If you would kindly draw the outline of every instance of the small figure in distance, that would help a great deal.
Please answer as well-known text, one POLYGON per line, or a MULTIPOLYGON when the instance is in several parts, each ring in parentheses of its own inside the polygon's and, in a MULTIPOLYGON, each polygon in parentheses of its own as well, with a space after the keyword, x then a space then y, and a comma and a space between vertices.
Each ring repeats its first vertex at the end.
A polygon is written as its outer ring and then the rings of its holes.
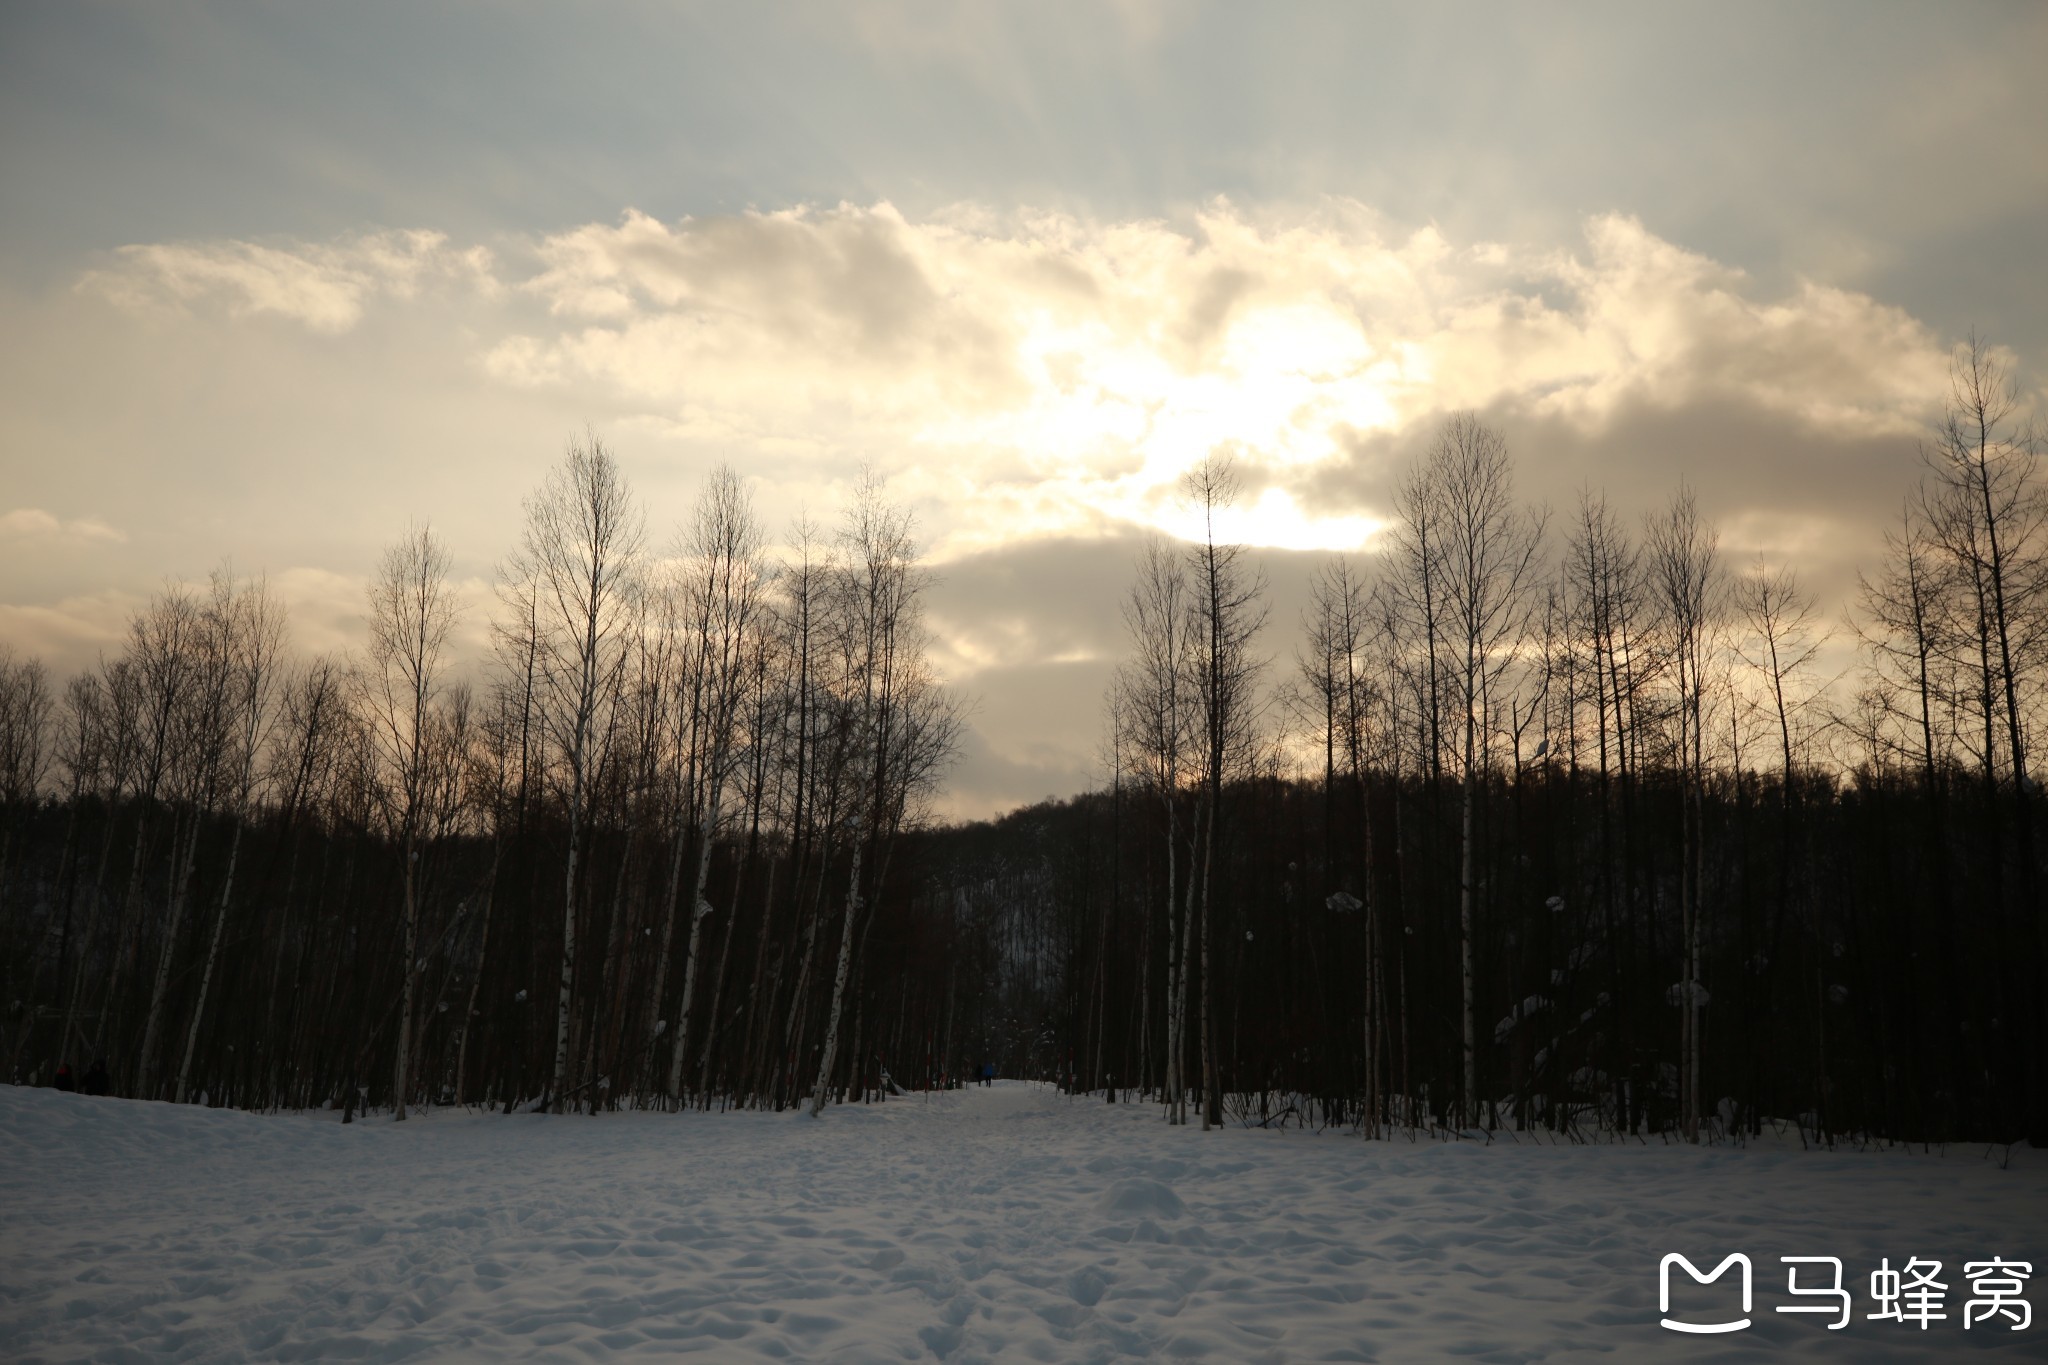
POLYGON ((108 1093, 109 1079, 103 1058, 96 1057, 82 1078, 80 1088, 85 1095, 103 1096, 108 1093))
POLYGON ((60 1061, 56 1070, 54 1084, 56 1089, 63 1092, 74 1092, 77 1087, 68 1061, 60 1061))

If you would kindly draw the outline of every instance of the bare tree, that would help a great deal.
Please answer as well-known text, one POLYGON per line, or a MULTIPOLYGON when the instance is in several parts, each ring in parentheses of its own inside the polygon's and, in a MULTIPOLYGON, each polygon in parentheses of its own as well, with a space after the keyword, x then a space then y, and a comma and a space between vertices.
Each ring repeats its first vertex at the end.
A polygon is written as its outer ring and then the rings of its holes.
POLYGON ((395 1119, 406 1119, 416 994, 422 965, 419 944, 421 864, 433 805, 435 707, 444 687, 445 650, 459 613, 447 581, 450 561, 446 548, 428 525, 414 523, 402 538, 387 548, 368 594, 370 640, 367 665, 358 684, 379 768, 386 824, 402 859, 402 981, 393 1077, 395 1119))
MULTIPOLYGON (((680 1103, 703 923, 714 910, 706 895, 712 856, 737 765, 742 761, 742 707, 747 685, 747 657, 760 624, 762 587, 767 575, 762 533, 743 484, 730 466, 720 466, 710 478, 684 542, 686 614, 692 636, 687 653, 695 665, 689 719, 695 781, 689 783, 688 800, 695 814, 698 854, 690 898, 691 923, 667 1085, 668 1098, 680 1103)), ((673 925, 674 904, 670 904, 668 925, 673 925)))
POLYGON ((1700 973, 1703 908, 1701 901, 1704 865, 1705 707, 1711 664, 1712 634, 1719 618, 1721 585, 1716 557, 1717 533, 1700 518, 1692 491, 1682 485, 1666 512, 1649 523, 1650 556, 1671 645, 1678 700, 1678 766, 1683 778, 1682 850, 1680 875, 1683 969, 1677 993, 1681 1011, 1681 1128, 1688 1141, 1697 1141, 1701 1117, 1699 1091, 1699 1010, 1703 992, 1700 973))
POLYGON ((1398 539, 1412 578, 1411 593, 1428 611, 1430 675, 1445 674, 1459 733, 1461 796, 1459 901, 1461 994, 1462 1104, 1468 1122, 1479 1118, 1473 946, 1477 883, 1475 817, 1483 771, 1490 765, 1496 691, 1525 633, 1545 521, 1514 502, 1509 451, 1502 435, 1466 412, 1447 419, 1401 503, 1405 523, 1398 539), (1440 630, 1447 643, 1445 666, 1439 671, 1435 639, 1440 630))
POLYGON ((1984 764, 1988 775, 1999 768, 1992 730, 2003 726, 2004 769, 2024 797, 2029 787, 2023 701, 2048 640, 2048 496, 2036 479, 2037 442, 2032 431, 2017 425, 2018 392, 2008 369, 1987 345, 1973 335, 1951 358, 1951 403, 1937 438, 1921 452, 1932 479, 1920 499, 1940 543, 1966 577, 1975 598, 1976 635, 1983 675, 1984 764))
POLYGON ((1951 712, 1957 691, 1955 649, 1943 636, 1944 623, 1952 614, 1947 604, 1955 585, 1918 509, 1910 499, 1902 510, 1899 529, 1885 533, 1885 562, 1875 577, 1858 574, 1858 597, 1863 619, 1854 626, 1868 658, 1877 696, 1882 700, 1889 720, 1903 726, 1912 738, 1890 741, 1909 754, 1931 796, 1952 756, 1946 735, 1954 728, 1953 718, 1939 718, 1937 712, 1951 712), (1902 714, 1893 699, 1902 692, 1912 697, 1911 710, 1902 714))
POLYGON ((1235 502, 1242 486, 1230 459, 1211 454, 1183 477, 1182 494, 1203 519, 1203 541, 1189 546, 1191 650, 1202 740, 1203 815, 1199 823, 1201 850, 1198 876, 1201 973, 1201 1045, 1203 1060, 1203 1130, 1221 1124, 1221 1094, 1213 1031, 1215 970, 1211 957, 1213 886, 1225 784, 1247 770, 1257 738, 1256 684, 1265 662, 1254 656, 1250 646, 1265 622, 1264 582, 1244 564, 1242 546, 1219 542, 1218 516, 1235 502))
POLYGON ((1185 565, 1158 540, 1150 540, 1140 553, 1137 579, 1124 605, 1124 617, 1134 654, 1118 671, 1111 703, 1121 717, 1116 731, 1127 738, 1136 763, 1138 782, 1159 801, 1163 822, 1167 943, 1165 1101, 1169 1124, 1186 1123, 1185 1079, 1183 1075, 1186 985, 1190 964, 1188 945, 1191 895, 1184 908, 1176 898, 1184 763, 1192 743, 1195 714, 1191 681, 1190 586, 1185 565))
POLYGON ((1801 682, 1827 640, 1827 633, 1817 627, 1814 599, 1800 584, 1796 571, 1787 565, 1766 563, 1760 555, 1755 567, 1734 582, 1734 606, 1750 632, 1742 652, 1744 661, 1757 672, 1769 695, 1780 738, 1780 755, 1789 791, 1797 766, 1795 729, 1813 698, 1811 685, 1801 682))
POLYGON ((96 944, 101 908, 101 893, 118 823, 113 814, 128 783, 133 752, 132 733, 123 708, 117 706, 108 675, 95 669, 72 678, 65 688, 65 729, 58 760, 67 772, 70 803, 76 812, 91 794, 103 799, 105 810, 104 827, 91 888, 86 894, 86 920, 78 937, 77 968, 71 967, 71 924, 81 878, 74 872, 70 893, 65 898, 64 935, 59 954, 60 1053, 69 1049, 76 1028, 87 963, 96 944))
POLYGON ((173 975, 172 968, 182 930, 197 858, 201 829, 214 810, 227 777, 233 667, 230 622, 211 612, 181 588, 159 598, 150 609, 152 648, 167 657, 152 657, 147 667, 179 680, 168 719, 168 774, 175 803, 183 822, 183 835, 172 840, 171 878, 155 974, 138 1061, 138 1098, 156 1098, 156 1061, 173 975))
POLYGON ((527 520, 520 544, 501 571, 501 587, 514 616, 513 632, 528 622, 538 675, 540 720, 566 771, 567 850, 563 886, 563 939, 549 1103, 559 1111, 569 1087, 570 1030, 576 966, 579 887, 603 742, 608 734, 607 712, 617 697, 628 658, 629 587, 638 572, 644 521, 614 455, 594 437, 571 443, 566 456, 525 504, 527 520))
POLYGON ((230 846, 176 1084, 176 1103, 187 1101, 193 1062, 235 886, 244 832, 252 815, 260 759, 273 717, 272 701, 285 633, 284 611, 261 578, 247 585, 240 585, 227 568, 214 573, 208 610, 209 631, 217 638, 227 675, 228 769, 226 811, 231 821, 230 846))
POLYGON ((839 568, 836 598, 839 689, 844 703, 849 783, 844 839, 850 853, 838 956, 810 1114, 820 1116, 831 1088, 856 940, 854 933, 869 899, 867 887, 881 886, 896 833, 916 809, 954 750, 960 720, 929 672, 920 614, 924 574, 918 569, 910 514, 887 504, 871 476, 858 489, 841 537, 846 558, 839 568))
POLYGON ((39 659, 16 660, 10 648, 0 645, 0 912, 5 910, 18 821, 37 804, 52 755, 48 732, 55 702, 50 690, 47 671, 39 659))
POLYGON ((1297 651, 1297 668, 1311 699, 1319 707, 1324 776, 1325 861, 1334 875, 1344 861, 1336 851, 1338 774, 1342 772, 1359 811, 1358 895, 1340 888, 1325 899, 1332 909, 1354 904, 1364 911, 1366 955, 1362 968, 1364 998, 1365 1132, 1376 1137, 1381 1119, 1384 1036, 1384 975, 1381 957, 1381 909, 1374 885, 1375 850, 1370 806, 1366 785, 1367 733, 1374 692, 1363 655, 1374 631, 1372 604, 1346 556, 1336 555, 1319 567, 1310 583, 1311 600, 1303 621, 1307 649, 1297 651))
POLYGON ((280 808, 279 830, 292 842, 288 874, 272 931, 274 946, 263 1014, 265 1036, 279 1041, 270 1050, 273 1093, 290 1093, 284 1064, 293 1053, 289 1043, 304 1015, 304 943, 311 929, 293 913, 300 830, 331 789, 340 764, 342 745, 352 729, 349 709, 353 698, 349 673, 343 661, 323 655, 293 669, 283 683, 269 756, 267 783, 280 808))

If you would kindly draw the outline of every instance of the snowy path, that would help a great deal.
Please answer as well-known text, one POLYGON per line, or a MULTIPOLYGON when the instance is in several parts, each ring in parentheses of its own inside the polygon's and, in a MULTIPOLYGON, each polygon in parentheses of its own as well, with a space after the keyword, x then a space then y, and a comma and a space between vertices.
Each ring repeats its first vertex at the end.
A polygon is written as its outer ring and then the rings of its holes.
POLYGON ((2038 1267, 2026 1298, 2048 1311, 2048 1162, 1985 1163, 1975 1150, 1945 1158, 1717 1149, 1377 1144, 1316 1134, 1166 1129, 1151 1108, 1101 1105, 1011 1085, 829 1111, 824 1121, 760 1114, 554 1118, 443 1113, 405 1124, 257 1116, 0 1087, 0 1360, 614 1359, 801 1360, 1480 1360, 1907 1360, 2048 1358, 2048 1319, 2023 1332, 1961 1326, 1962 1262, 2000 1255, 2038 1267), (1740 1250, 1756 1264, 1755 1326, 1730 1336, 1683 1338, 1657 1327, 1657 1262, 1673 1250, 1706 1267, 1740 1250), (1868 1275, 1881 1256, 1943 1259, 1950 1317, 1926 1330, 1865 1321, 1868 1275), (1786 1298, 1779 1254, 1839 1255, 1857 1314, 1847 1331, 1771 1310, 1786 1298))

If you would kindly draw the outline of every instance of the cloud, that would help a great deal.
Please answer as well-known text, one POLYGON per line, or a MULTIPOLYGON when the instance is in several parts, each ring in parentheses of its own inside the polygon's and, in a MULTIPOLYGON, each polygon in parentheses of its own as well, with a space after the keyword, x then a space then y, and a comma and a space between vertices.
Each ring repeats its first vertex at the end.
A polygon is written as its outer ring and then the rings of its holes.
POLYGON ((665 224, 638 213, 545 238, 536 249, 546 267, 521 287, 545 303, 551 328, 503 338, 486 355, 487 372, 507 385, 604 391, 680 443, 755 449, 790 460, 801 478, 837 455, 872 459, 945 514, 936 550, 947 558, 1025 535, 1102 530, 1127 521, 1190 533, 1175 487, 1181 473, 1212 450, 1236 452, 1258 487, 1224 530, 1253 543, 1299 548, 1357 546, 1378 527, 1385 506, 1331 514, 1310 496, 1317 474, 1371 437, 1406 433, 1451 409, 1479 408, 1597 436, 1627 414, 1724 402, 1765 411, 1797 430, 1877 436, 1915 430, 1942 397, 1945 348, 1927 326, 1865 294, 1809 282, 1761 299, 1743 272, 1661 239, 1630 216, 1595 216, 1572 247, 1451 241, 1433 227, 1400 232, 1363 205, 1334 199, 1309 212, 1250 211, 1218 199, 1184 221, 1111 221, 965 205, 916 221, 887 204, 759 212, 665 224))
POLYGON ((463 279, 490 287, 492 254, 482 246, 450 251, 444 233, 415 230, 365 233, 327 243, 262 244, 237 240, 124 246, 115 251, 113 264, 84 274, 78 286, 134 310, 216 304, 235 317, 273 314, 295 320, 320 333, 344 333, 361 321, 367 302, 378 296, 408 300, 432 279, 463 279))
POLYGON ((1040 665, 992 672, 977 681, 975 695, 980 706, 964 735, 936 813, 947 819, 987 818, 1036 800, 1092 788, 1102 780, 1104 770, 1094 752, 1108 668, 1079 665, 1040 665))
POLYGON ((91 667, 101 655, 118 655, 126 638, 129 617, 145 600, 145 595, 118 589, 109 590, 68 596, 47 604, 0 603, 0 642, 27 656, 40 658, 59 679, 91 667))
MULTIPOLYGON (((295 565, 268 575, 268 585, 288 611, 294 645, 306 654, 360 655, 368 640, 368 592, 371 574, 338 572, 314 566, 295 565)), ((455 576, 446 585, 457 616, 446 659, 459 675, 480 668, 491 652, 488 610, 494 604, 491 582, 476 576, 455 576)), ((365 553, 365 562, 371 561, 374 553, 365 553)))
POLYGON ((1124 646, 1119 604, 1143 533, 1193 534, 1178 476, 1212 451, 1240 461, 1247 495, 1221 532, 1262 548, 1274 613, 1261 647, 1285 673, 1310 570, 1326 550, 1370 548, 1398 476, 1448 411, 1472 407, 1508 435, 1521 493, 1566 512, 1581 486, 1605 490, 1624 518, 1640 517, 1688 477, 1733 555, 1796 555, 1809 584, 1839 604, 1913 476, 1913 444, 1945 397, 1943 338, 1913 316, 1870 295, 1806 280, 1775 288, 1624 216, 1592 217, 1570 241, 1490 241, 1396 223, 1362 204, 1333 198, 1307 209, 1214 202, 1172 218, 1112 218, 966 204, 913 216, 887 203, 810 206, 665 221, 640 213, 477 249, 435 234, 360 234, 323 243, 193 242, 125 251, 15 331, 0 409, 12 444, 48 451, 17 496, 42 508, 76 506, 81 491, 135 539, 93 557, 93 582, 59 556, 25 549, 108 525, 27 507, 0 520, 21 572, 0 635, 72 661, 90 656, 104 624, 62 632, 59 617, 103 588, 146 593, 164 571, 198 574, 225 552, 250 569, 268 566, 306 652, 360 645, 363 579, 380 537, 417 515, 445 530, 467 576, 464 668, 484 657, 489 565, 517 533, 518 500, 587 421, 619 451, 660 541, 715 460, 738 467, 773 530, 805 507, 829 530, 863 463, 912 509, 936 574, 929 615, 939 670, 979 702, 948 810, 978 814, 1094 780, 1102 687, 1124 646))
POLYGON ((1118 655, 1122 648, 1120 587, 1138 550, 1140 538, 1127 531, 1108 537, 1055 537, 1024 541, 955 559, 938 570, 926 595, 930 625, 937 640, 939 669, 950 681, 970 680, 982 670, 1047 661, 1082 662, 1118 655))
POLYGON ((1766 297, 1741 270, 1660 238, 1631 216, 1594 216, 1570 245, 1454 240, 1436 227, 1402 228, 1354 200, 1251 209, 1218 198, 1182 219, 1115 219, 968 204, 912 219, 888 203, 806 206, 664 222, 638 212, 513 244, 508 261, 432 232, 370 232, 323 243, 208 242, 129 247, 79 286, 128 307, 208 308, 228 322, 264 313, 294 318, 316 332, 347 332, 375 299, 399 307, 447 284, 462 298, 441 344, 467 353, 482 382, 601 415, 603 426, 649 435, 675 459, 732 458, 773 484, 786 507, 835 503, 856 464, 870 464, 924 512, 934 555, 947 560, 1037 535, 1109 535, 1129 524, 1193 534, 1178 479, 1206 454, 1229 451, 1245 469, 1249 494, 1220 527, 1231 539, 1293 549, 1358 547, 1385 523, 1385 499, 1328 506, 1318 492, 1363 452, 1404 443, 1452 409, 1481 408, 1511 425, 1562 426, 1592 442, 1640 414, 1724 405, 1765 414, 1787 431, 1879 438, 1918 430, 1944 395, 1944 344, 1924 323, 1866 294, 1804 280, 1766 297))
POLYGON ((41 508, 19 508, 0 515, 0 542, 66 543, 80 544, 125 542, 128 538, 125 533, 94 517, 63 519, 41 508))

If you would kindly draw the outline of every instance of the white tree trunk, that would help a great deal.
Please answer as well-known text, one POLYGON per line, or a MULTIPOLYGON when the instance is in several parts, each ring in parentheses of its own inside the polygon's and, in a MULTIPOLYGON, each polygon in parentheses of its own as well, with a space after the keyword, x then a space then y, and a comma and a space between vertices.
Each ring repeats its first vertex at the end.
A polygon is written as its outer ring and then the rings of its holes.
POLYGON ((714 910, 705 897, 713 845, 722 816, 723 781, 721 771, 724 753, 714 755, 710 808, 701 836, 692 894, 692 920, 684 967, 683 993, 679 1007, 667 1086, 667 1095, 680 1106, 682 1085, 703 922, 714 910))
POLYGON ((481 985, 488 948, 495 898, 495 891, 503 845, 502 834, 494 837, 492 863, 484 899, 484 915, 477 956, 477 964, 467 996, 460 1025, 461 1031, 458 1047, 454 1093, 456 1103, 461 1103, 465 1094, 466 1057, 474 1026, 476 1000, 481 985))
POLYGON ((201 815, 195 808, 192 815, 184 849, 175 864, 175 881, 170 899, 169 913, 155 977, 141 1052, 137 1098, 154 1099, 154 1058, 161 1029, 164 1006, 168 991, 172 959, 184 916, 187 885, 191 876, 201 815))
POLYGON ((675 833, 671 855, 661 934, 655 958, 655 971, 648 1009, 647 1022, 648 1038, 655 1039, 661 1023, 661 1011, 665 992, 668 963, 673 946, 677 907, 680 897, 684 853, 687 837, 687 819, 682 819, 675 833))
POLYGON ((860 878, 864 840, 856 836, 853 842, 852 864, 842 936, 824 1045, 817 1079, 813 1090, 810 1114, 813 1118, 820 1116, 825 1105, 830 1077, 835 1059, 854 939, 854 923, 861 907, 860 878))
POLYGON ((1180 1100, 1180 985, 1187 968, 1180 961, 1180 944, 1182 940, 1182 914, 1174 893, 1174 844, 1181 837, 1174 827, 1174 804, 1169 793, 1165 821, 1165 1122, 1180 1125, 1185 1118, 1180 1100))
POLYGON ((1201 1000, 1200 1041, 1202 1062, 1201 1071, 1203 1090, 1201 1131, 1211 1131, 1213 1116, 1217 1116, 1220 1100, 1217 1089, 1218 1073, 1212 1042, 1213 970, 1211 960, 1211 940, 1210 891, 1214 844, 1218 825, 1217 813, 1212 809, 1205 836, 1200 881, 1200 950, 1204 984, 1201 1000))
POLYGON ((565 878, 565 898, 563 940, 557 1014, 557 1027, 551 1085, 550 1106, 554 1112, 562 1112, 563 1094, 567 1086, 572 990, 576 945, 576 885, 580 828, 573 812, 565 878))
MULTIPOLYGON (((1192 942, 1194 927, 1194 910, 1197 882, 1190 868, 1180 913, 1179 942, 1179 970, 1172 1004, 1174 1088, 1174 1122, 1185 1126, 1187 1120, 1187 1084, 1185 1060, 1188 988, 1193 967, 1192 942)), ((1198 838, 1201 818, 1197 813, 1198 838)))
POLYGON ((418 972, 417 911, 417 848, 407 848, 404 875, 404 914, 402 980, 399 1022, 394 1067, 393 1090, 395 1121, 404 1121, 407 1116, 406 1104, 409 1082, 409 1066, 418 972))
POLYGON ((176 1085, 176 1102, 180 1104, 187 1102, 191 1069, 218 954, 235 877, 244 819, 237 817, 224 882, 218 902, 197 1000, 193 1010, 176 1085))
POLYGON ((1480 1102, 1476 1082, 1476 1044, 1473 934, 1475 887, 1474 813, 1475 801, 1474 744, 1468 719, 1466 745, 1466 769, 1462 805, 1460 918, 1462 1006, 1462 1077, 1466 1124, 1477 1121, 1480 1102))

